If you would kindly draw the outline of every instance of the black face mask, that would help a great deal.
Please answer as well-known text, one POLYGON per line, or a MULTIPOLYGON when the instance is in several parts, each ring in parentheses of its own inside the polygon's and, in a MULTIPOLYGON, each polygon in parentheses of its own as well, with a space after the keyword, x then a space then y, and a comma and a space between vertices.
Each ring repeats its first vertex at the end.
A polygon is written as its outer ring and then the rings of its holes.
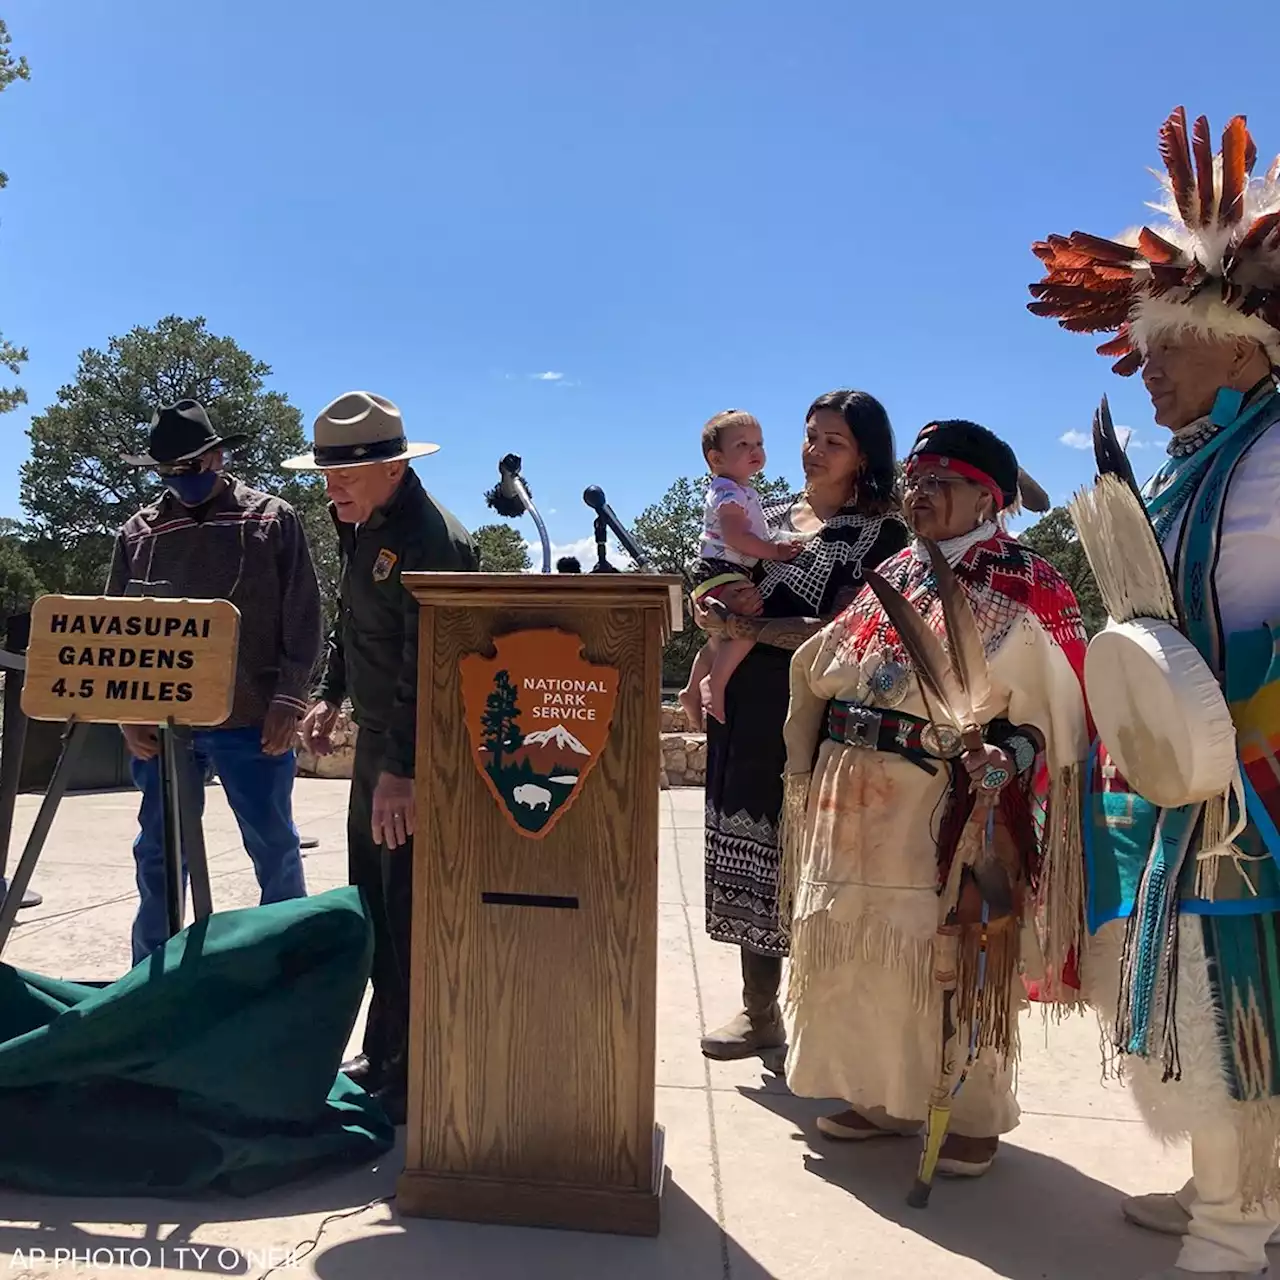
POLYGON ((204 470, 197 472, 172 475, 162 477, 165 486, 171 490, 182 504, 189 507, 199 506, 211 496, 218 479, 218 472, 211 470, 204 470))

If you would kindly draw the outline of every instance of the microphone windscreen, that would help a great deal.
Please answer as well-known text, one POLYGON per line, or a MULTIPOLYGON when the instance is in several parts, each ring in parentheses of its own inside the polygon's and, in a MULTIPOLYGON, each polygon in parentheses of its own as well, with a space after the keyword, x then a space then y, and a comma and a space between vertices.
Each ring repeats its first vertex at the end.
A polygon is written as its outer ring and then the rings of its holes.
POLYGON ((525 508, 518 496, 510 495, 503 492, 501 482, 485 494, 485 502, 500 515, 506 518, 513 519, 521 517, 525 514, 525 508))

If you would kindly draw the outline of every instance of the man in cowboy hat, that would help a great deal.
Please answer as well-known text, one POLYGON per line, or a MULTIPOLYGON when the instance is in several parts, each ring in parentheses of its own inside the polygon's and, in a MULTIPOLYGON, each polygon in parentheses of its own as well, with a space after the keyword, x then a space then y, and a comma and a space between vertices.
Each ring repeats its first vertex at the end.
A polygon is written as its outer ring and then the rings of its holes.
POLYGON ((369 902, 375 937, 371 1002, 361 1054, 342 1068, 348 1075, 380 1095, 389 1114, 399 1119, 404 1107, 409 986, 418 616, 417 604, 399 582, 402 571, 476 570, 478 562, 468 534, 455 517, 431 498, 411 468, 408 460, 437 452, 438 445, 408 443, 399 410, 389 399, 354 391, 333 401, 316 418, 314 452, 283 464, 290 469, 323 471, 338 532, 342 565, 340 614, 329 641, 327 666, 302 730, 304 743, 317 754, 326 754, 341 704, 349 698, 359 727, 348 817, 349 875, 369 902))
MULTIPOLYGON (((291 505, 250 487, 223 472, 224 453, 247 437, 218 435, 201 404, 189 399, 161 408, 152 419, 148 452, 123 458, 129 464, 155 472, 166 487, 163 496, 128 519, 117 537, 107 589, 109 595, 143 594, 231 600, 242 613, 232 713, 219 727, 194 733, 195 762, 203 779, 216 769, 254 866, 263 904, 304 896, 306 889, 292 809, 296 735, 322 644, 320 591, 302 524, 291 505)), ((140 901, 132 938, 135 965, 165 942, 167 935, 162 799, 155 728, 122 725, 135 783, 143 793, 139 834, 134 845, 140 901)))

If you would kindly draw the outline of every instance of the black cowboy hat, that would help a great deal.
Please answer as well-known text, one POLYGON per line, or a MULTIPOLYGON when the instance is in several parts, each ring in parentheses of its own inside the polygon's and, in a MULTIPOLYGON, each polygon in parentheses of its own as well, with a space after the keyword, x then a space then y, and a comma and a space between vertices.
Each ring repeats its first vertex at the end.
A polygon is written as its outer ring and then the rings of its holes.
POLYGON ((246 441, 249 437, 243 433, 222 437, 215 430, 204 407, 193 399, 183 399, 172 405, 162 407, 151 418, 148 453, 140 455, 121 454, 123 462, 136 467, 168 466, 192 460, 216 448, 231 448, 246 441))

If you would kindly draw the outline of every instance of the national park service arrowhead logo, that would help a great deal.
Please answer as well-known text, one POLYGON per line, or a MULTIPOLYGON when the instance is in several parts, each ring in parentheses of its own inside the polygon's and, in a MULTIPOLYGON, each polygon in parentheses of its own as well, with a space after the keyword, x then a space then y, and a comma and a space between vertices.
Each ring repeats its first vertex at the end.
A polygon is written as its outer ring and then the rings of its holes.
POLYGON ((613 668, 591 664, 584 658, 581 638, 563 631, 547 629, 516 632, 494 639, 496 654, 492 659, 473 654, 460 660, 460 668, 467 725, 477 766, 513 828, 531 838, 545 838, 576 799, 607 741, 617 696, 617 672, 613 668))

